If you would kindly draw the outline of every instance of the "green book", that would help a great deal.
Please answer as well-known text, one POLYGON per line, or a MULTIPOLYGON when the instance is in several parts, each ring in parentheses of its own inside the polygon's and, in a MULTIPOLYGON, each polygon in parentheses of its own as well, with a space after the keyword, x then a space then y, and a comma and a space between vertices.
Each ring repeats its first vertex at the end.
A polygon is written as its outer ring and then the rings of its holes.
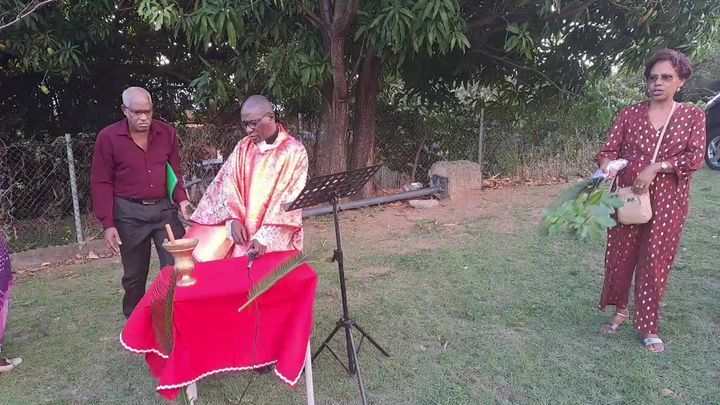
POLYGON ((173 195, 176 187, 178 183, 178 179, 174 172, 172 167, 168 162, 166 165, 166 181, 168 197, 172 203, 173 199, 173 195))

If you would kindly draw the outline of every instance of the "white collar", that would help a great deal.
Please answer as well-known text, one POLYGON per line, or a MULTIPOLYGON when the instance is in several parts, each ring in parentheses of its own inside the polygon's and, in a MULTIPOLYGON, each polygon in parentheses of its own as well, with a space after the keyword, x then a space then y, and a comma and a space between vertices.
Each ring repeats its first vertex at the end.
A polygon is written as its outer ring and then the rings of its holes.
POLYGON ((269 144, 265 141, 262 142, 256 145, 262 154, 270 150, 277 148, 279 143, 277 138, 273 144, 269 144))

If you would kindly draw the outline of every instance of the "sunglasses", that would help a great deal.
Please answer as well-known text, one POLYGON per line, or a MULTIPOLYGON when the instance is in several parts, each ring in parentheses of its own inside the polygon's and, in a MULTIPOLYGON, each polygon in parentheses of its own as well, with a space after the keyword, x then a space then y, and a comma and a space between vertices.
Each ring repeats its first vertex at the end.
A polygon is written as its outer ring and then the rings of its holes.
POLYGON ((645 80, 649 83, 654 83, 660 80, 665 83, 671 83, 674 78, 674 76, 669 74, 665 74, 659 75, 653 74, 655 75, 649 75, 645 80))

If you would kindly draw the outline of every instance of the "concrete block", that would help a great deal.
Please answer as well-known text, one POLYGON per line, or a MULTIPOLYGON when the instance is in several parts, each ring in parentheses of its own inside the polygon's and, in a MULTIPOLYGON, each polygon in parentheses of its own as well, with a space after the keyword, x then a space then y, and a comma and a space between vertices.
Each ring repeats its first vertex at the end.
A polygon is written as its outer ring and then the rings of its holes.
POLYGON ((453 199, 465 194, 469 194, 479 191, 482 187, 482 166, 477 163, 465 160, 458 161, 440 161, 433 164, 428 173, 429 177, 438 176, 447 178, 447 192, 448 198, 453 199))

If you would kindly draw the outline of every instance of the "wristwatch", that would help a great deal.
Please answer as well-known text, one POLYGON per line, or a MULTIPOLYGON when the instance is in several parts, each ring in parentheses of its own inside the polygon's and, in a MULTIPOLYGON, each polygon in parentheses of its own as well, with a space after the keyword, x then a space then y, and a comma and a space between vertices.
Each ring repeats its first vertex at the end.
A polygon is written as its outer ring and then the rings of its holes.
POLYGON ((671 166, 669 162, 664 161, 662 162, 661 163, 661 168, 663 171, 668 170, 672 167, 671 166))

